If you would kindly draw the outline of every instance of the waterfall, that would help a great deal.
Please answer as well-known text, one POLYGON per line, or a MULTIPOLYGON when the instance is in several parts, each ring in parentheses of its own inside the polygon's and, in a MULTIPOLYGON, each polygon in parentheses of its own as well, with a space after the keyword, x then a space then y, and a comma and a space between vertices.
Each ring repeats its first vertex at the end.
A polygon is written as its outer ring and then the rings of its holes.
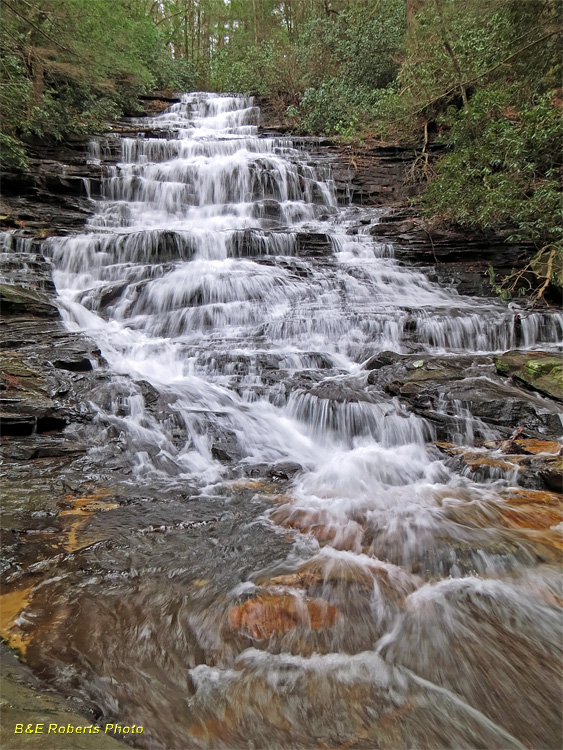
MULTIPOLYGON (((260 137, 253 98, 191 93, 150 123, 168 138, 122 138, 120 163, 109 167, 95 211, 83 233, 46 240, 42 249, 52 258, 59 303, 67 327, 94 338, 111 372, 111 383, 91 393, 101 437, 89 454, 103 461, 118 450, 132 474, 114 491, 119 498, 98 535, 100 546, 82 553, 87 562, 51 578, 52 641, 33 652, 52 665, 59 686, 71 685, 108 716, 147 726, 147 747, 546 747, 557 733, 558 595, 551 526, 543 535, 521 531, 506 510, 503 481, 476 483, 436 452, 434 423, 417 415, 364 368, 368 358, 386 352, 411 356, 411 363, 431 355, 453 363, 462 354, 487 355, 513 348, 555 347, 562 337, 563 316, 461 295, 395 260, 392 245, 377 242, 357 225, 373 219, 373 211, 338 203, 329 161, 318 167, 291 137, 260 137)), ((492 440, 500 435, 475 417, 462 397, 450 409, 452 440, 472 442, 475 433, 492 440)), ((105 147, 93 144, 90 159, 104 164, 105 147)))
MULTIPOLYGON (((173 400, 175 416, 187 430, 185 445, 173 445, 168 425, 155 423, 140 406, 120 423, 138 444, 134 462, 146 472, 156 456, 164 457, 173 474, 219 476, 224 469, 213 456, 211 434, 221 430, 235 436, 237 458, 247 462, 291 460, 314 467, 328 444, 338 447, 368 437, 387 445, 421 444, 432 435, 428 426, 386 398, 376 396, 339 404, 298 387, 291 392, 281 384, 281 375, 297 377, 321 364, 328 391, 338 389, 340 380, 358 377, 361 361, 376 351, 439 353, 505 351, 523 338, 527 347, 561 337, 561 316, 536 313, 519 318, 499 303, 468 298, 430 282, 424 274, 397 264, 391 250, 366 234, 349 234, 358 215, 337 203, 329 166, 317 169, 290 138, 259 138, 256 124, 258 113, 251 98, 189 94, 152 122, 169 138, 122 138, 121 161, 110 170, 86 234, 52 239, 46 244, 55 264, 55 281, 68 326, 93 333, 113 371, 136 380, 146 380, 173 400), (271 379, 272 368, 280 377, 271 379)), ((93 145, 91 155, 101 159, 103 149, 93 145)))

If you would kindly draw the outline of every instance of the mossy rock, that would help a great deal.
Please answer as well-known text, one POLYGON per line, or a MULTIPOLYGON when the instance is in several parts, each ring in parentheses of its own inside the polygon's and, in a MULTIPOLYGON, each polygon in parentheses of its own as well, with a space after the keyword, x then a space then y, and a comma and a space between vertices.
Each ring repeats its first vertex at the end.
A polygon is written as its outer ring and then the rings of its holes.
POLYGON ((0 307, 3 315, 27 315, 43 317, 58 317, 59 313, 57 308, 46 294, 41 292, 9 284, 0 284, 0 307))
POLYGON ((1 353, 0 356, 0 368, 4 374, 16 378, 36 379, 41 378, 41 373, 37 370, 31 368, 23 359, 21 355, 5 354, 1 353))
POLYGON ((69 724, 72 728, 93 725, 92 719, 77 713, 65 699, 54 692, 45 690, 25 665, 18 662, 13 654, 2 643, 0 662, 1 669, 0 688, 1 693, 0 708, 2 721, 0 725, 0 746, 6 750, 87 750, 125 750, 128 746, 119 741, 110 734, 105 734, 103 726, 98 734, 57 733, 47 733, 50 724, 56 724, 66 729, 69 724), (27 733, 15 734, 16 724, 23 724, 24 728, 35 728, 38 724, 43 725, 41 734, 27 733))
POLYGON ((510 376, 551 397, 563 401, 563 360, 561 356, 541 351, 526 352, 520 351, 510 351, 495 359, 495 365, 499 373, 510 376))

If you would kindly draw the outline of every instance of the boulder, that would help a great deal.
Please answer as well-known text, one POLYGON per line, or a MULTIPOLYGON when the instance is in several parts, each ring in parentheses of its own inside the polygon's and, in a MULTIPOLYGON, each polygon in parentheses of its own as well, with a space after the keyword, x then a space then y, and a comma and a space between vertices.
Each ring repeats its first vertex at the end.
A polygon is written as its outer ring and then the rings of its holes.
POLYGON ((552 400, 531 392, 517 380, 509 381, 497 374, 491 356, 484 355, 440 357, 426 356, 417 358, 403 355, 394 363, 370 371, 367 381, 369 385, 377 385, 406 403, 412 411, 426 418, 434 425, 437 437, 442 440, 450 440, 466 428, 463 424, 470 419, 475 439, 491 440, 491 429, 499 438, 510 438, 517 428, 521 428, 522 439, 557 440, 561 434, 560 405, 552 400))
POLYGON ((561 356, 540 351, 528 352, 515 350, 510 351, 495 359, 496 370, 503 375, 511 376, 515 380, 525 384, 538 391, 558 400, 563 400, 563 360, 561 356))
POLYGON ((58 309, 52 300, 45 293, 29 289, 24 289, 23 287, 6 284, 0 284, 0 306, 3 315, 25 315, 55 318, 59 316, 58 309))

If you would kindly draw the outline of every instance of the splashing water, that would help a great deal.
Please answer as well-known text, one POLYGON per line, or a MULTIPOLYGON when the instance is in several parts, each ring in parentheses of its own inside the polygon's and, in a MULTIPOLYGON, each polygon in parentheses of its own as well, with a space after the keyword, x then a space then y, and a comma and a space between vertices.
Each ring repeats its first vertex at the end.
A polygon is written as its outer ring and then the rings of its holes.
MULTIPOLYGON (((556 585, 557 552, 549 531, 541 538, 503 525, 506 504, 497 485, 478 485, 454 473, 427 448, 434 429, 377 387, 367 388, 362 362, 375 352, 486 353, 556 343, 561 336, 562 316, 532 312, 519 320, 501 303, 460 296, 393 260, 393 248, 348 231, 362 210, 338 205, 329 167, 316 168, 290 138, 259 138, 251 98, 190 94, 151 123, 170 132, 169 138, 123 138, 121 163, 112 168, 86 233, 46 242, 65 323, 94 337, 114 374, 112 393, 93 398, 101 428, 124 436, 137 490, 156 482, 170 501, 189 484, 199 483, 200 526, 177 526, 157 540, 149 534, 127 535, 116 520, 112 550, 89 552, 100 570, 88 580, 75 581, 75 599, 68 604, 68 589, 58 582, 50 589, 51 607, 62 607, 55 629, 74 643, 72 659, 58 637, 38 648, 38 663, 48 664, 59 684, 69 689, 68 671, 79 675, 80 692, 108 717, 147 726, 146 747, 490 747, 557 746, 559 734, 559 627, 556 585), (299 464, 298 474, 282 489, 249 478, 255 465, 299 464), (158 401, 159 410, 147 408, 146 387, 158 401)), ((92 159, 104 159, 101 148, 93 146, 92 159)))

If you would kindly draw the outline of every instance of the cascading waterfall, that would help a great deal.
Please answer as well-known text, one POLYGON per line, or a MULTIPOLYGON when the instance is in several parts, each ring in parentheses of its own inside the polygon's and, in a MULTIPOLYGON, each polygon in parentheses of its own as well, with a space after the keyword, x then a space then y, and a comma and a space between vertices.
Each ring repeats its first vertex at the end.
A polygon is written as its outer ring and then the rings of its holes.
MULTIPOLYGON (((427 446, 433 428, 377 387, 367 390, 363 361, 374 352, 424 353, 489 352, 557 343, 563 331, 562 316, 537 312, 517 315, 500 303, 461 296, 394 260, 392 247, 348 231, 358 215, 337 203, 329 168, 316 168, 290 138, 258 138, 256 109, 250 98, 191 93, 152 122, 170 138, 122 138, 122 161, 111 169, 86 233, 47 241, 63 316, 70 329, 86 331, 96 340, 114 375, 112 398, 93 398, 101 428, 124 436, 134 469, 132 483, 155 482, 174 495, 187 483, 199 485, 202 502, 234 493, 254 466, 293 462, 301 467, 289 488, 268 507, 235 506, 233 525, 248 530, 231 545, 249 550, 249 533, 293 534, 292 550, 253 552, 252 564, 228 556, 214 586, 204 571, 189 595, 176 588, 189 572, 183 540, 174 536, 166 550, 143 541, 121 566, 133 579, 149 569, 161 572, 116 604, 96 580, 100 611, 116 606, 114 637, 130 644, 130 661, 120 655, 113 666, 104 657, 112 636, 99 630, 94 643, 78 648, 89 685, 80 689, 109 715, 146 724, 155 747, 372 747, 519 747, 554 738, 556 724, 536 730, 558 701, 554 665, 545 656, 559 651, 553 568, 524 536, 471 520, 481 516, 496 518, 501 500, 494 485, 477 485, 451 471, 427 446), (281 626, 265 641, 245 607, 262 594, 262 612, 281 598, 292 613, 295 628, 281 626), (147 408, 143 393, 148 383, 162 405, 160 416, 147 408), (526 679, 544 702, 525 701, 526 679), (224 634, 228 625, 247 639, 224 634)), ((461 414, 468 426, 459 439, 472 435, 471 414, 461 414)), ((103 148, 93 145, 90 159, 103 159, 103 148)), ((91 595, 83 592, 83 618, 91 595)))

